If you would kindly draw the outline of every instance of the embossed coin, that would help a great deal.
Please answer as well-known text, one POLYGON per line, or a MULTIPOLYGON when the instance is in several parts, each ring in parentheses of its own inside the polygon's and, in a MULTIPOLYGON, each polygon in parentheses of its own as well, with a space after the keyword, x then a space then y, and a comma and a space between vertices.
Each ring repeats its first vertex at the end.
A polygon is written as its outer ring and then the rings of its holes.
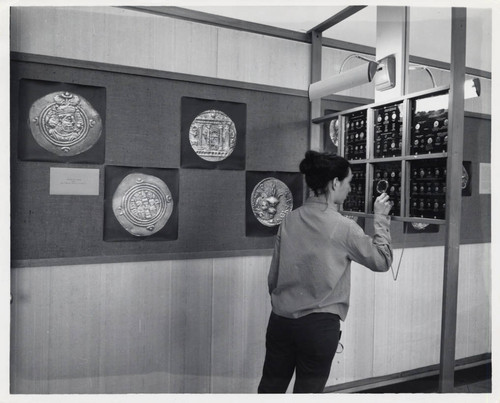
POLYGON ((426 228, 429 224, 425 223, 416 222, 412 222, 411 225, 417 230, 422 230, 426 228))
POLYGON ((235 125, 231 118, 221 111, 215 110, 208 110, 199 114, 193 121, 190 126, 189 133, 189 139, 191 146, 198 156, 206 161, 217 162, 225 159, 232 153, 235 147, 237 139, 237 134, 235 125))
POLYGON ((100 115, 84 97, 73 93, 60 91, 48 94, 32 103, 29 113, 29 123, 32 135, 37 143, 46 150, 60 156, 74 156, 90 149, 100 138, 102 130, 102 121, 100 115))
POLYGON ((262 180, 255 186, 252 192, 250 201, 253 213, 259 222, 264 225, 270 227, 275 226, 280 224, 285 216, 293 209, 293 197, 291 192, 285 183, 273 177, 269 177, 262 180))
POLYGON ((461 187, 462 189, 466 189, 467 186, 469 181, 469 175, 465 167, 463 165, 462 168, 462 172, 461 183, 461 187))
POLYGON ((339 138, 339 123, 338 119, 333 119, 330 123, 329 127, 329 131, 330 137, 332 141, 335 146, 338 146, 339 138))
POLYGON ((112 206, 115 216, 121 225, 130 233, 135 236, 148 236, 157 232, 163 228, 167 222, 173 210, 173 201, 171 193, 167 185, 160 179, 154 176, 137 173, 133 173, 128 175, 121 181, 114 194, 112 200, 112 206))

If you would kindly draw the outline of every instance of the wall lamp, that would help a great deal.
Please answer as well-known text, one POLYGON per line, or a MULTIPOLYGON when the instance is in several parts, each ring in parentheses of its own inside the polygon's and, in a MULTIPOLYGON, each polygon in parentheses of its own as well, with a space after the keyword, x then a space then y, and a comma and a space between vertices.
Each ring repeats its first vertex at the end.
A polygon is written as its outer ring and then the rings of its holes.
MULTIPOLYGON (((374 81, 376 90, 383 91, 395 87, 395 58, 393 54, 378 61, 374 61, 363 56, 354 54, 347 57, 343 62, 340 69, 339 74, 311 84, 309 85, 308 92, 310 101, 320 99, 328 95, 369 83, 374 81), (354 57, 369 62, 344 72, 341 72, 347 61, 354 57)), ((479 78, 465 80, 464 87, 464 98, 466 99, 480 96, 481 91, 481 87, 479 78)), ((410 65, 409 70, 424 70, 429 74, 434 88, 437 86, 434 78, 430 69, 424 66, 418 65, 410 65)))
POLYGON ((382 91, 395 87, 395 57, 392 55, 378 61, 374 61, 357 55, 351 55, 342 63, 341 71, 346 61, 352 57, 357 57, 369 62, 354 68, 323 80, 310 84, 308 91, 310 101, 319 99, 325 96, 368 83, 375 79, 375 86, 377 90, 382 91))
POLYGON ((470 79, 465 81, 464 84, 464 98, 467 99, 477 97, 479 97, 481 93, 481 87, 479 78, 473 78, 475 79, 470 79))
MULTIPOLYGON (((465 80, 464 85, 464 99, 467 99, 481 96, 481 87, 479 78, 474 78, 472 79, 465 80)), ((428 67, 420 65, 410 65, 408 70, 425 70, 428 74, 432 82, 433 88, 437 88, 436 82, 433 75, 431 71, 428 67)))

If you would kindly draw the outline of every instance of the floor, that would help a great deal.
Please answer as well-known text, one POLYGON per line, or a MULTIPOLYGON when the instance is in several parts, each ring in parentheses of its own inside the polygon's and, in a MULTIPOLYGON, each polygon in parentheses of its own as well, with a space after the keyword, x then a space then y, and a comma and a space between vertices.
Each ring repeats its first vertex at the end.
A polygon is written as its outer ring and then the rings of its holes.
MULTIPOLYGON (((460 370, 455 372, 455 386, 454 393, 491 393, 492 388, 491 375, 491 363, 471 368, 460 370)), ((438 393, 439 389, 439 375, 429 377, 420 379, 363 391, 362 393, 438 393)))

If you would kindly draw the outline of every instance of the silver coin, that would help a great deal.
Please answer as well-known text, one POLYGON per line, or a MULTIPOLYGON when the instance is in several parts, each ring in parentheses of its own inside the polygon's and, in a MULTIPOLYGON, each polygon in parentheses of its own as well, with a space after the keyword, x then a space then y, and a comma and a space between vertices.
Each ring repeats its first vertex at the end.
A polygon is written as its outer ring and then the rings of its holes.
POLYGON ((100 115, 86 99, 79 95, 69 92, 60 91, 48 94, 34 102, 29 111, 29 125, 35 141, 42 147, 48 151, 59 156, 74 156, 88 150, 99 140, 102 130, 102 121, 100 115))
POLYGON ((422 230, 426 228, 429 224, 425 223, 415 222, 411 222, 412 226, 417 230, 422 230))
POLYGON ((336 146, 338 146, 339 138, 339 123, 338 119, 333 119, 330 123, 329 128, 329 132, 332 143, 336 146))
POLYGON ((137 173, 133 173, 128 175, 122 180, 114 193, 112 200, 112 208, 115 216, 120 224, 130 233, 135 236, 148 236, 157 232, 163 228, 171 215, 173 208, 173 201, 171 193, 167 185, 160 179, 154 176, 137 173))
POLYGON ((462 170, 461 185, 461 189, 466 189, 467 186, 469 181, 469 175, 465 167, 463 166, 462 165, 462 170))
POLYGON ((264 225, 270 227, 279 225, 287 214, 293 210, 293 197, 291 191, 284 182, 272 177, 268 177, 259 182, 254 188, 252 192, 250 201, 253 213, 259 222, 264 225))
POLYGON ((193 121, 190 126, 189 133, 189 139, 191 146, 198 156, 206 161, 217 162, 226 159, 233 151, 236 145, 237 138, 237 134, 235 125, 231 118, 221 111, 215 110, 208 110, 199 114, 193 121))

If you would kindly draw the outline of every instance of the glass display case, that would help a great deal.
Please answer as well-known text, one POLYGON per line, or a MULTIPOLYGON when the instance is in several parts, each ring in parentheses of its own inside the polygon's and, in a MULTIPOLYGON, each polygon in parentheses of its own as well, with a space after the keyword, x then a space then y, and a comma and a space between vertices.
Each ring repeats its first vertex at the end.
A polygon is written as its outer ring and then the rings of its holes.
POLYGON ((387 193, 394 204, 390 214, 397 220, 414 222, 416 218, 422 218, 427 222, 442 223, 446 216, 446 177, 448 130, 448 110, 449 86, 403 96, 390 102, 368 105, 329 115, 332 121, 339 122, 338 141, 341 155, 351 162, 353 177, 351 184, 351 191, 340 210, 348 214, 367 216, 373 214, 373 205, 376 198, 382 193, 387 193))

